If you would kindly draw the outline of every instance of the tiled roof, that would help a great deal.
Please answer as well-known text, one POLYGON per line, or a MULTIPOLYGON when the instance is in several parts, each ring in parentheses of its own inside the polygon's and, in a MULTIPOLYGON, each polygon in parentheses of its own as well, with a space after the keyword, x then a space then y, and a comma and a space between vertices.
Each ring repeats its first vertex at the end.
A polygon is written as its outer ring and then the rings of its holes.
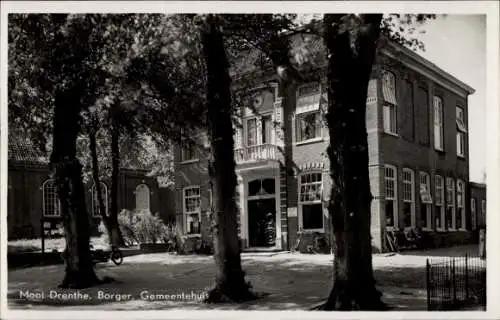
POLYGON ((11 161, 27 163, 36 164, 46 164, 48 163, 46 158, 33 144, 26 140, 22 139, 14 139, 8 138, 8 160, 11 161))
MULTIPOLYGON (((35 147, 36 146, 27 139, 19 138, 15 138, 9 137, 8 142, 8 160, 10 161, 27 164, 35 164, 48 165, 48 157, 35 147)), ((136 159, 131 158, 127 152, 123 152, 121 156, 122 157, 121 161, 123 169, 138 170, 149 170, 146 166, 136 159)))

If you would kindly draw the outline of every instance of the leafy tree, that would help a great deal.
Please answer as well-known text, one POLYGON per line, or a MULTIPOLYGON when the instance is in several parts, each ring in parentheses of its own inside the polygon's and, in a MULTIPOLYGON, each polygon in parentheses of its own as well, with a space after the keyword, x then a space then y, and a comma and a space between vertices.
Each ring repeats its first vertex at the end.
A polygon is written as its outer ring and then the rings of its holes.
POLYGON ((231 86, 228 61, 226 57, 226 49, 221 30, 224 20, 221 16, 169 15, 169 33, 171 38, 166 38, 158 48, 150 51, 148 55, 136 60, 132 65, 134 79, 143 79, 145 88, 153 100, 162 101, 163 106, 151 120, 150 128, 156 139, 195 144, 202 147, 195 137, 199 135, 200 130, 207 131, 211 154, 209 161, 209 172, 215 201, 214 256, 217 269, 215 287, 210 293, 208 302, 234 301, 238 302, 255 298, 245 281, 241 263, 239 243, 237 228, 237 210, 234 198, 236 183, 233 141, 232 117, 235 113, 231 101, 231 86))
MULTIPOLYGON (((391 41, 414 48, 423 49, 423 44, 413 37, 419 26, 433 15, 359 15, 324 15, 323 24, 319 23, 318 15, 305 24, 297 21, 295 15, 247 15, 239 20, 241 27, 236 39, 245 47, 260 50, 267 56, 269 62, 265 67, 273 67, 280 82, 280 93, 285 110, 289 110, 288 97, 293 94, 294 82, 321 81, 325 75, 321 72, 324 59, 328 61, 327 75, 328 107, 326 118, 331 139, 327 152, 330 162, 330 174, 333 182, 329 210, 331 216, 335 255, 333 288, 327 302, 321 307, 326 310, 340 309, 349 310, 356 308, 363 310, 377 310, 386 309, 386 305, 380 301, 380 293, 376 290, 371 260, 370 213, 371 196, 368 172, 368 151, 365 114, 368 79, 379 72, 381 68, 373 68, 378 55, 377 50, 391 41), (307 43, 307 38, 302 38, 302 46, 295 47, 294 38, 300 34, 309 34, 311 41, 307 43), (314 46, 314 38, 323 35, 325 46, 314 46)), ((285 166, 290 166, 290 150, 284 149, 285 166)), ((285 121, 284 128, 285 132, 291 128, 285 121)))
POLYGON ((91 16, 67 15, 56 14, 52 15, 13 15, 9 17, 10 26, 9 39, 10 69, 9 78, 10 92, 9 101, 15 109, 25 107, 21 103, 31 101, 40 109, 42 114, 53 105, 52 118, 53 139, 50 166, 55 178, 55 182, 61 205, 61 214, 65 231, 66 245, 66 271, 61 287, 83 288, 100 282, 95 273, 91 259, 89 247, 90 232, 88 214, 86 209, 81 165, 77 158, 76 142, 80 129, 80 112, 85 104, 92 103, 97 89, 104 79, 104 74, 95 71, 92 67, 98 63, 95 54, 102 43, 94 34, 95 17, 91 16))
MULTIPOLYGON (((67 245, 66 273, 62 287, 87 287, 99 282, 94 272, 89 249, 89 221, 85 203, 81 163, 78 158, 78 137, 83 133, 97 134, 97 128, 104 123, 105 117, 94 116, 106 114, 103 110, 111 110, 116 97, 126 91, 127 67, 134 57, 150 46, 155 44, 163 32, 162 15, 85 15, 31 14, 31 15, 9 15, 9 120, 11 124, 30 136, 42 150, 48 145, 52 148, 50 162, 59 195, 67 245), (91 109, 106 95, 104 109, 96 111, 91 109)), ((126 114, 133 114, 135 121, 119 121, 133 127, 120 126, 122 130, 135 132, 135 128, 145 128, 138 125, 150 110, 137 104, 130 106, 122 102, 124 108, 113 114, 114 120, 126 114)), ((132 100, 138 99, 139 90, 130 90, 132 100)))
POLYGON ((213 15, 207 15, 201 23, 200 31, 206 68, 207 86, 207 100, 208 130, 213 156, 209 164, 209 171, 215 198, 214 208, 215 212, 214 241, 214 256, 217 269, 216 278, 216 286, 210 293, 208 301, 218 302, 228 298, 232 301, 238 302, 253 299, 254 295, 249 291, 249 286, 245 281, 241 263, 239 241, 237 230, 237 209, 234 197, 237 184, 235 170, 234 150, 231 96, 231 80, 229 74, 229 66, 219 18, 213 15))
POLYGON ((385 42, 378 42, 382 34, 389 41, 395 41, 405 45, 422 47, 423 45, 414 38, 407 37, 415 31, 415 23, 422 23, 433 16, 423 15, 392 15, 384 19, 382 14, 342 15, 326 14, 323 19, 324 40, 327 50, 328 63, 327 74, 328 106, 327 119, 330 141, 327 151, 330 162, 330 175, 332 179, 329 208, 335 245, 334 276, 333 288, 323 309, 330 310, 338 309, 343 310, 384 310, 388 308, 381 300, 381 295, 375 286, 372 263, 372 246, 370 233, 371 221, 371 196, 368 168, 368 148, 366 124, 366 103, 368 82, 373 75, 377 51, 385 42))

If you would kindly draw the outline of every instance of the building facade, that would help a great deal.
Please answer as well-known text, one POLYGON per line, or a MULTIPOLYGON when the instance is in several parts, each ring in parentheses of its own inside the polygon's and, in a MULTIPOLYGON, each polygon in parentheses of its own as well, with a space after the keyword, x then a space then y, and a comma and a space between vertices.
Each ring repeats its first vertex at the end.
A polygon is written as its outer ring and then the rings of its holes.
POLYGON ((470 196, 471 218, 471 228, 474 232, 479 229, 484 229, 486 226, 486 212, 487 208, 486 197, 486 185, 481 183, 470 182, 470 196))
MULTIPOLYGON (((374 250, 388 250, 388 234, 402 236, 413 230, 425 233, 435 246, 468 242, 475 223, 471 217, 470 198, 468 140, 468 96, 475 90, 410 50, 390 42, 378 55, 368 92, 366 121, 368 134, 370 183, 373 197, 371 230, 374 250)), ((249 88, 251 105, 239 109, 240 122, 234 129, 236 171, 238 179, 236 199, 239 207, 239 233, 243 249, 264 247, 285 250, 297 249, 302 251, 319 236, 328 236, 331 227, 327 207, 331 183, 326 148, 329 142, 328 129, 323 117, 327 106, 325 80, 312 83, 296 82, 285 90, 279 87, 272 73, 262 75, 262 86, 249 88)), ((180 142, 175 154, 177 220, 188 237, 210 238, 210 218, 211 194, 207 169, 208 149, 204 140, 199 149, 180 142)))
MULTIPOLYGON (((34 238, 41 237, 42 227, 48 232, 56 232, 61 225, 61 217, 59 201, 48 164, 32 146, 26 142, 14 141, 9 138, 8 153, 8 202, 7 225, 9 239, 34 238)), ((158 212, 165 222, 173 220, 175 209, 175 199, 172 190, 163 186, 155 177, 148 176, 146 170, 133 170, 125 168, 120 169, 118 193, 118 208, 131 210, 138 209, 146 209, 154 213, 158 212)), ((85 188, 86 203, 91 221, 92 232, 97 235, 99 225, 101 220, 95 186, 93 183, 86 183, 85 188)), ((101 182, 106 211, 110 209, 110 189, 111 183, 108 179, 101 182)))

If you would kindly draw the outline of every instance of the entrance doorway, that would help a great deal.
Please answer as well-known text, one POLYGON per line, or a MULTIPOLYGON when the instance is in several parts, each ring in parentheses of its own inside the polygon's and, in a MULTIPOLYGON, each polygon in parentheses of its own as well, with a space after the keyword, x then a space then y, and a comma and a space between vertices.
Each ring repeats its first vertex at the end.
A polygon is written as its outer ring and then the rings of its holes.
POLYGON ((249 242, 250 247, 272 247, 276 245, 276 223, 275 219, 276 215, 276 202, 275 198, 269 198, 267 199, 258 199, 248 200, 248 220, 249 242))

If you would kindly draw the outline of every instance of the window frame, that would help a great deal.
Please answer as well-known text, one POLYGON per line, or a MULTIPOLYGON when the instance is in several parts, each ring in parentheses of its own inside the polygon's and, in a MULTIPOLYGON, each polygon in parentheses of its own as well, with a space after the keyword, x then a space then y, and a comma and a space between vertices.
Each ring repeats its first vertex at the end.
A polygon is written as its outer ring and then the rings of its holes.
POLYGON ((419 174, 419 185, 425 185, 429 194, 431 197, 430 201, 423 201, 421 196, 419 197, 420 199, 420 205, 426 207, 426 216, 424 225, 423 230, 432 230, 432 221, 433 201, 431 189, 431 177, 429 173, 424 171, 420 171, 419 174))
POLYGON ((184 233, 189 236, 197 236, 201 235, 201 189, 199 185, 192 185, 182 188, 182 199, 184 227, 184 233), (188 216, 192 216, 197 214, 200 227, 199 225, 200 233, 192 233, 188 232, 188 216), (191 211, 187 212, 186 199, 192 199, 197 198, 198 200, 198 207, 197 205, 198 210, 191 211), (186 196, 186 191, 190 190, 193 189, 198 189, 198 194, 195 196, 186 196))
POLYGON ((61 216, 61 205, 59 197, 57 193, 57 189, 55 185, 55 180, 50 178, 50 179, 45 180, 42 184, 42 211, 43 217, 48 218, 60 218, 61 216), (46 190, 48 183, 49 185, 50 183, 53 194, 53 201, 52 206, 57 213, 55 214, 47 214, 46 209, 46 200, 47 202, 46 195, 46 190))
POLYGON ((274 128, 273 123, 273 117, 272 110, 271 112, 267 112, 262 114, 260 118, 261 126, 260 134, 261 136, 261 143, 262 145, 266 145, 273 144, 273 132, 274 128), (269 119, 270 125, 269 134, 268 139, 270 140, 265 142, 264 139, 266 136, 266 132, 265 119, 269 119))
POLYGON ((187 143, 183 140, 180 145, 180 163, 190 163, 195 162, 199 160, 198 157, 196 150, 195 145, 191 143, 187 143), (186 153, 187 153, 190 152, 191 156, 191 158, 186 158, 186 153))
POLYGON ((399 213, 398 208, 399 210, 398 197, 398 171, 396 166, 388 164, 384 165, 384 184, 385 188, 384 193, 384 201, 393 201, 393 226, 387 226, 387 214, 384 206, 384 213, 385 219, 384 224, 386 230, 397 230, 399 227, 399 213), (394 186, 393 190, 394 194, 391 198, 387 194, 388 187, 387 186, 387 179, 393 182, 394 186), (392 170, 393 174, 393 177, 387 177, 387 170, 392 170))
POLYGON ((387 70, 383 70, 382 77, 382 86, 383 100, 384 102, 382 111, 383 113, 383 129, 386 134, 398 136, 398 101, 397 96, 396 75, 391 71, 387 70), (386 94, 386 89, 388 91, 386 94))
MULTIPOLYGON (((410 226, 405 225, 404 228, 407 229, 416 227, 416 223, 415 202, 415 174, 413 169, 407 168, 402 168, 402 177, 403 195, 402 200, 403 198, 403 203, 410 203, 410 226), (408 183, 410 186, 410 199, 407 199, 405 196, 408 190, 406 190, 408 183), (406 174, 410 173, 409 174, 410 180, 406 180, 406 174)), ((403 207, 404 210, 404 204, 403 207)))
MULTIPOLYGON (((92 207, 92 217, 95 218, 101 218, 101 216, 99 212, 96 213, 95 206, 95 205, 99 206, 99 202, 98 201, 96 184, 95 181, 92 185, 91 189, 92 207)), ((101 190, 103 195, 103 199, 105 207, 105 215, 107 216, 109 212, 108 188, 106 184, 102 181, 98 181, 101 186, 101 190)))
POLYGON ((258 116, 248 116, 250 117, 245 117, 244 122, 244 132, 245 146, 246 148, 250 147, 254 147, 259 145, 259 121, 258 116), (249 142, 249 127, 248 123, 251 121, 255 121, 255 143, 250 145, 249 142))
POLYGON ((135 199, 135 206, 136 210, 149 210, 150 212, 151 208, 151 189, 146 183, 142 182, 137 185, 134 191, 135 199), (147 200, 147 205, 148 203, 147 209, 144 208, 140 209, 138 207, 138 196, 139 192, 138 191, 140 187, 146 187, 143 189, 147 190, 148 193, 146 194, 148 195, 147 200))
POLYGON ((450 231, 457 231, 456 220, 456 183, 454 178, 450 177, 446 177, 446 201, 445 199, 446 205, 446 209, 447 211, 450 207, 452 210, 452 215, 451 220, 452 222, 451 227, 450 229, 446 223, 446 229, 450 231), (451 195, 451 200, 449 196, 449 195, 451 195))
POLYGON ((471 228, 472 230, 476 230, 477 228, 477 207, 477 203, 475 198, 471 198, 470 200, 471 210, 471 228))
POLYGON ((323 206, 324 179, 324 175, 322 171, 306 171, 308 172, 303 172, 297 175, 298 184, 298 203, 297 201, 298 207, 298 220, 299 232, 304 232, 308 233, 315 232, 325 232, 325 220, 324 216, 325 214, 323 206), (314 184, 319 185, 321 196, 319 200, 306 201, 302 201, 301 197, 302 193, 301 192, 301 188, 303 184, 302 181, 302 177, 308 175, 314 175, 316 174, 320 174, 321 180, 320 182, 314 181, 316 182, 305 183, 310 185, 314 184), (321 204, 321 214, 322 228, 317 228, 305 229, 303 223, 304 219, 303 218, 303 205, 316 205, 321 204))
POLYGON ((397 107, 394 105, 386 103, 383 107, 383 129, 386 134, 398 136, 397 123, 397 107), (385 111, 388 110, 387 112, 385 111), (389 118, 386 117, 388 116, 389 118))
POLYGON ((459 105, 456 105, 456 142, 457 156, 460 157, 465 157, 466 151, 465 152, 466 147, 465 140, 466 127, 465 122, 465 109, 459 105), (460 127, 463 126, 463 128, 460 127))
POLYGON ((323 140, 323 125, 321 121, 321 111, 319 110, 310 111, 301 113, 295 115, 295 142, 297 145, 310 143, 313 142, 317 142, 323 140), (319 134, 320 135, 316 136, 316 132, 317 128, 316 126, 314 128, 314 137, 312 138, 299 140, 299 136, 302 137, 301 126, 302 119, 310 115, 315 115, 316 120, 315 121, 319 122, 316 125, 319 126, 319 134))
POLYGON ((433 130, 434 142, 433 142, 435 150, 443 152, 445 148, 444 145, 444 103, 442 98, 437 95, 433 95, 433 130), (436 138, 436 133, 438 129, 440 139, 438 144, 436 138))
POLYGON ((447 230, 446 229, 446 223, 445 218, 446 212, 445 189, 445 180, 443 176, 439 175, 435 175, 434 188, 435 186, 435 196, 434 207, 439 207, 439 212, 435 212, 435 215, 439 214, 440 216, 440 222, 441 222, 439 226, 435 226, 436 230, 441 231, 447 230), (438 203, 437 198, 438 190, 440 190, 439 194, 440 196, 440 200, 438 203), (438 181, 440 181, 441 182, 438 188, 438 181))
MULTIPOLYGON (((461 226, 455 226, 456 229, 461 230, 466 230, 467 228, 466 220, 465 205, 465 183, 462 179, 457 179, 456 184, 456 209, 458 212, 460 208, 461 210, 461 226), (461 201, 459 201, 459 194, 461 197, 461 201), (458 190, 461 189, 461 191, 458 190)), ((455 216, 457 213, 456 211, 455 216)), ((455 218, 456 220, 456 215, 455 218)))
POLYGON ((487 208, 486 201, 487 200, 483 199, 481 201, 481 210, 482 220, 484 219, 485 220, 480 222, 482 222, 482 224, 486 224, 486 214, 487 208))

